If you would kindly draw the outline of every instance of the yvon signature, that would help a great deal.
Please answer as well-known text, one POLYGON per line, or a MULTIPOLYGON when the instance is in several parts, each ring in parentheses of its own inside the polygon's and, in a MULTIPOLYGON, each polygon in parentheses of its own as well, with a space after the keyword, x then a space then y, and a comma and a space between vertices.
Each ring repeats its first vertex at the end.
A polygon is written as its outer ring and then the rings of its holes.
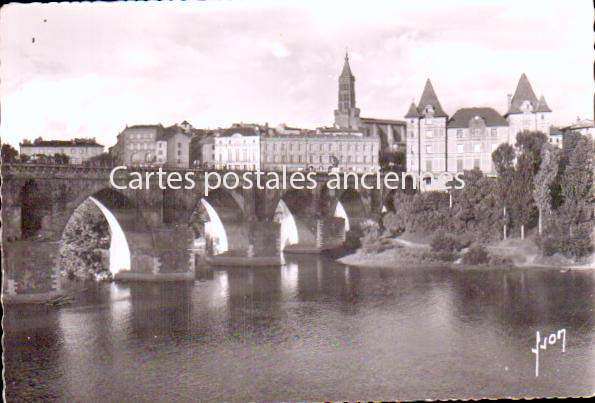
POLYGON ((548 345, 551 346, 555 345, 557 342, 561 340, 562 346, 562 353, 566 352, 565 351, 566 337, 566 329, 561 329, 553 333, 548 336, 544 336, 542 340, 539 330, 536 333, 536 341, 535 348, 531 348, 531 352, 535 354, 535 376, 538 377, 539 375, 539 358, 540 350, 547 350, 548 345))

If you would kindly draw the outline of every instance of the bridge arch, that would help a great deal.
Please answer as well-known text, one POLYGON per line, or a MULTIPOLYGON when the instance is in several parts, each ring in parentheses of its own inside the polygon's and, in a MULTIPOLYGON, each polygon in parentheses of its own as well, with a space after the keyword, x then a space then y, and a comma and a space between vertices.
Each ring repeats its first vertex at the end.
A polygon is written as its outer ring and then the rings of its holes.
POLYGON ((288 189, 280 194, 276 204, 276 212, 284 214, 284 219, 280 221, 281 227, 281 241, 286 243, 281 248, 286 251, 295 250, 300 245, 316 245, 317 241, 317 220, 320 213, 315 204, 315 199, 314 190, 304 189, 288 189))
POLYGON ((245 236, 243 226, 244 216, 242 208, 243 198, 234 192, 219 188, 209 192, 209 195, 201 197, 197 202, 191 214, 190 223, 193 233, 193 249, 203 250, 206 255, 216 255, 228 252, 233 249, 244 243, 242 240, 245 236))
POLYGON ((332 210, 334 216, 344 218, 345 220, 345 231, 359 232, 361 224, 369 217, 370 211, 368 203, 366 203, 361 191, 352 188, 348 188, 341 191, 337 196, 331 210, 332 210))
POLYGON ((109 227, 110 236, 109 259, 109 270, 113 276, 122 271, 130 271, 134 268, 138 271, 153 271, 154 265, 154 260, 151 253, 154 247, 153 238, 147 224, 144 220, 142 214, 132 200, 124 194, 111 188, 104 187, 90 195, 81 195, 73 204, 79 203, 72 211, 61 231, 61 238, 63 239, 66 228, 77 212, 85 203, 92 203, 101 212, 109 227))

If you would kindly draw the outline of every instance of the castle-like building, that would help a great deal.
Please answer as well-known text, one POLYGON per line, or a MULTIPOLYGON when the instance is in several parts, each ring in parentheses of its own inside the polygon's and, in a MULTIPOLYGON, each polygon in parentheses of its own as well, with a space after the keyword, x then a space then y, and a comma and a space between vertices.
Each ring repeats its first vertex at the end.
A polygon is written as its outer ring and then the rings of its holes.
POLYGON ((514 94, 508 96, 508 110, 503 116, 493 108, 487 107, 461 108, 450 117, 444 110, 429 79, 427 80, 418 104, 412 102, 406 115, 407 171, 422 173, 460 172, 469 169, 478 168, 487 174, 496 174, 491 157, 492 152, 502 143, 514 144, 517 133, 525 130, 542 132, 549 135, 551 122, 550 116, 552 111, 547 104, 544 97, 537 98, 526 75, 522 74, 514 94))

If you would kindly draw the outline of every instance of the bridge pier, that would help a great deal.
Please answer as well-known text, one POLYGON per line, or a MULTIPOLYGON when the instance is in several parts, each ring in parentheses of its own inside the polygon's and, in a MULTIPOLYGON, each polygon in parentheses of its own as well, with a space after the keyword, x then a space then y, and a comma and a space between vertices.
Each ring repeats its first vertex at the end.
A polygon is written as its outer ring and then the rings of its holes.
POLYGON ((59 242, 44 240, 17 240, 15 241, 4 241, 2 245, 3 288, 3 302, 41 302, 62 294, 60 283, 60 274, 58 265, 59 247, 59 242))

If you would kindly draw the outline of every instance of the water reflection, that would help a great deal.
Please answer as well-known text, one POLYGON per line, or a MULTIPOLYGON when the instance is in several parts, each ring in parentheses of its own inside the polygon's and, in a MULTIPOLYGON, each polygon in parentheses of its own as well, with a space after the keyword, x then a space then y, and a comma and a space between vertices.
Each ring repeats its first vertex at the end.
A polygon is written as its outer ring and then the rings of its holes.
POLYGON ((591 393, 595 376, 595 348, 592 343, 595 326, 595 276, 592 272, 524 271, 455 271, 440 269, 397 270, 347 267, 324 257, 292 255, 282 268, 210 268, 210 280, 187 284, 175 283, 101 284, 84 292, 73 305, 60 308, 9 307, 5 319, 7 397, 73 400, 196 400, 197 396, 205 400, 313 400, 346 398, 405 399, 518 395, 583 395, 591 393), (539 378, 534 377, 531 349, 536 329, 546 333, 563 327, 569 331, 566 355, 544 354, 539 378))

